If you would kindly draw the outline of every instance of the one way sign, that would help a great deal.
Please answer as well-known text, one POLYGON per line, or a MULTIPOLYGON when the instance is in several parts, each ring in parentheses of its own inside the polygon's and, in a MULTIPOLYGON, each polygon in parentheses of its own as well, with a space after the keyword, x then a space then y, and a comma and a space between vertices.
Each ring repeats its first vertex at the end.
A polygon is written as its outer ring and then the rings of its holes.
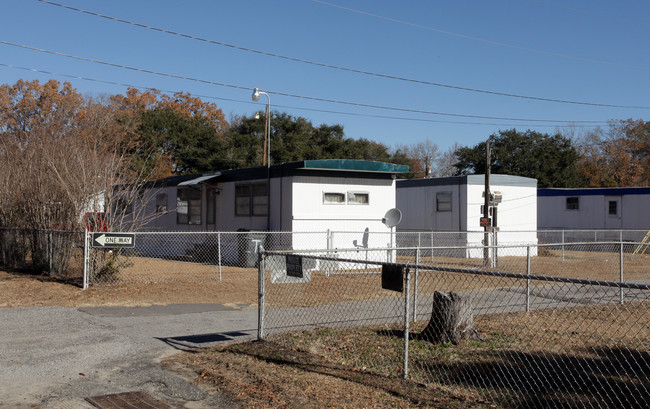
POLYGON ((92 247, 107 248, 131 248, 135 247, 135 234, 131 233, 93 233, 92 240, 92 247))

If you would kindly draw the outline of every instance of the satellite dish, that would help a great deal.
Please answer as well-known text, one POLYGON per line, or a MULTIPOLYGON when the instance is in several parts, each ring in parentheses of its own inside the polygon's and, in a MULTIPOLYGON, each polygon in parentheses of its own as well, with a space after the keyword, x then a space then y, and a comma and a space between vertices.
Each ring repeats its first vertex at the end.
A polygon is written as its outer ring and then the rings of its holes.
POLYGON ((402 213, 400 210, 396 208, 391 208, 393 209, 388 210, 383 219, 382 218, 382 223, 384 223, 387 227, 391 228, 397 226, 401 221, 402 217, 402 213))

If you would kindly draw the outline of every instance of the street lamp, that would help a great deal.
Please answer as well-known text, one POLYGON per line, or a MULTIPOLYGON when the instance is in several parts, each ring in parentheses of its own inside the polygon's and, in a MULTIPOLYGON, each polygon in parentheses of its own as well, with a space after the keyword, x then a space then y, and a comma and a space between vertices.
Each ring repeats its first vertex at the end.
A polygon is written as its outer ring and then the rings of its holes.
POLYGON ((261 91, 257 88, 254 88, 254 91, 252 95, 252 100, 256 102, 259 101, 260 95, 266 95, 268 101, 266 107, 266 118, 264 136, 264 144, 263 161, 263 165, 270 167, 271 162, 270 145, 270 97, 268 93, 261 91), (268 154, 268 160, 266 159, 268 154))
POLYGON ((270 145, 270 97, 268 93, 261 91, 255 87, 252 96, 252 101, 258 102, 261 94, 266 95, 267 99, 265 128, 264 137, 263 165, 267 165, 267 231, 270 231, 271 214, 270 207, 271 200, 270 171, 271 162, 270 145), (268 154, 268 161, 266 159, 268 154))

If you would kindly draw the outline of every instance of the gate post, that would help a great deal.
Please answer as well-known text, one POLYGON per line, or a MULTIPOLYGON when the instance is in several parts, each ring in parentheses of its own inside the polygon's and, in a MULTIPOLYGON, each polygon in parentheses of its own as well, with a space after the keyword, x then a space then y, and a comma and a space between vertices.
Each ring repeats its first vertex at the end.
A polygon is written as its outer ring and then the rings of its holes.
MULTIPOLYGON (((624 279, 623 255, 623 244, 622 239, 619 245, 620 247, 619 252, 620 250, 620 282, 623 283, 624 279)), ((619 292, 620 290, 620 304, 623 305, 624 303, 624 294, 623 287, 620 287, 619 292)))
POLYGON ((420 251, 419 246, 416 250, 415 267, 415 279, 414 284, 413 307, 413 321, 417 323, 417 308, 418 286, 418 278, 420 259, 420 251))
POLYGON ((53 243, 53 230, 51 229, 49 230, 48 239, 48 256, 49 268, 48 272, 50 277, 52 277, 53 269, 53 260, 54 256, 53 243))
POLYGON ((260 251, 258 255, 258 330, 257 339, 262 340, 264 336, 264 322, 265 304, 264 306, 265 298, 265 293, 264 274, 265 266, 264 266, 266 259, 264 249, 260 247, 260 251))
POLYGON ((88 237, 88 228, 86 227, 84 231, 84 255, 83 278, 83 285, 82 289, 85 290, 88 288, 89 282, 88 284, 89 279, 88 274, 89 276, 88 267, 89 260, 88 237))
POLYGON ((408 379, 408 361, 409 343, 410 319, 409 315, 410 309, 410 305, 409 301, 410 297, 410 268, 406 266, 405 277, 405 295, 404 318, 404 354, 403 361, 404 379, 408 379))
POLYGON ((217 232, 217 237, 218 257, 218 261, 219 277, 219 281, 222 281, 222 266, 221 247, 221 232, 217 232))
MULTIPOLYGON (((526 279, 526 312, 530 312, 530 279, 526 279)), ((530 245, 527 245, 527 258, 526 275, 530 277, 531 271, 531 262, 530 249, 530 245)))

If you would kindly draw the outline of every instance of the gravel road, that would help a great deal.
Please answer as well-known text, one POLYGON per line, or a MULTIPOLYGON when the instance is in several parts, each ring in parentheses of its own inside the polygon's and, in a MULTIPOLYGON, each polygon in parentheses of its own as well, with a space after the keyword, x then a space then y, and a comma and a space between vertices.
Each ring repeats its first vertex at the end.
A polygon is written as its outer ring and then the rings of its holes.
POLYGON ((198 304, 126 308, 120 307, 102 307, 79 309, 56 307, 0 308, 0 408, 40 407, 45 409, 94 408, 83 399, 93 396, 142 390, 157 398, 190 409, 235 407, 222 397, 207 395, 181 377, 161 368, 160 361, 170 355, 233 340, 253 338, 256 334, 257 310, 255 305, 228 305, 198 304))

